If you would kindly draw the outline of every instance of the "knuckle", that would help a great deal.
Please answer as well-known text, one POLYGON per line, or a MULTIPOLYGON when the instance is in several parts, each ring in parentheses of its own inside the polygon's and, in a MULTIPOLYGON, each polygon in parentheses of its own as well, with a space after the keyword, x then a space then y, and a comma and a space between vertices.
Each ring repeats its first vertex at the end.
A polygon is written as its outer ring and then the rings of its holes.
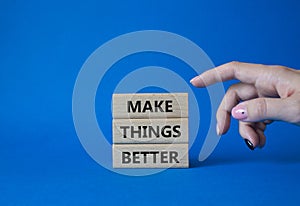
POLYGON ((282 70, 283 71, 288 70, 288 68, 284 66, 280 65, 272 65, 271 68, 278 70, 282 70))
POLYGON ((240 62, 236 61, 232 61, 228 63, 228 66, 234 68, 234 69, 238 69, 240 65, 240 62))
POLYGON ((267 112, 267 104, 265 99, 264 98, 260 98, 258 99, 254 102, 256 107, 257 117, 257 118, 262 119, 266 118, 267 112))
POLYGON ((231 68, 232 68, 234 72, 237 79, 239 79, 243 77, 243 73, 240 68, 241 68, 241 65, 242 63, 238 61, 233 61, 229 63, 231 68))
POLYGON ((235 93, 237 88, 236 89, 236 85, 234 85, 230 86, 227 90, 226 95, 229 96, 233 96, 231 95, 235 93))
POLYGON ((237 83, 239 84, 234 84, 230 86, 228 90, 232 90, 230 91, 234 92, 239 88, 241 84, 237 83))
POLYGON ((245 85, 242 83, 237 83, 232 85, 228 88, 227 93, 230 94, 232 97, 232 95, 236 96, 239 90, 241 90, 245 85))
POLYGON ((290 116, 292 117, 291 122, 294 123, 300 123, 300 98, 299 98, 295 100, 291 103, 291 112, 290 116))
POLYGON ((285 75, 286 73, 286 72, 290 71, 288 67, 283 66, 279 65, 272 65, 274 66, 270 66, 274 71, 275 72, 276 72, 278 76, 285 75))
POLYGON ((226 110, 230 110, 233 108, 230 108, 234 102, 234 104, 237 104, 240 100, 237 94, 238 85, 233 85, 229 87, 223 99, 223 106, 226 110))

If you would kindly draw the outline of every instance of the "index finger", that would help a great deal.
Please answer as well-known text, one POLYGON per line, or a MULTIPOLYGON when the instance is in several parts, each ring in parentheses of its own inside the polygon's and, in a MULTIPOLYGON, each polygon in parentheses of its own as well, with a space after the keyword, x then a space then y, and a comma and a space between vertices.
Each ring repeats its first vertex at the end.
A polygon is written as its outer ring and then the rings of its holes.
POLYGON ((245 63, 233 61, 234 62, 227 63, 210 70, 209 70, 194 78, 191 81, 192 84, 197 87, 205 87, 218 82, 223 82, 229 80, 235 79, 239 80, 244 83, 253 84, 254 84, 258 77, 262 75, 268 68, 268 66, 260 64, 255 64, 245 63))

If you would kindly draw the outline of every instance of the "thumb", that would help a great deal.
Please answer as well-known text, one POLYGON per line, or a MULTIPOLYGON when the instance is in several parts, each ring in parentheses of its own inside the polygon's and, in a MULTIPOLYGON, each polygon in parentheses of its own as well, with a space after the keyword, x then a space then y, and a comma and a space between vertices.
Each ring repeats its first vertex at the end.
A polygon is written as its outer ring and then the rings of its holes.
POLYGON ((264 120, 280 120, 289 122, 293 122, 298 121, 294 118, 297 117, 297 113, 294 113, 297 108, 297 104, 293 104, 293 101, 289 100, 289 98, 285 99, 275 98, 258 98, 250 100, 241 103, 234 107, 231 112, 234 118, 242 121, 251 122, 256 122, 264 120))

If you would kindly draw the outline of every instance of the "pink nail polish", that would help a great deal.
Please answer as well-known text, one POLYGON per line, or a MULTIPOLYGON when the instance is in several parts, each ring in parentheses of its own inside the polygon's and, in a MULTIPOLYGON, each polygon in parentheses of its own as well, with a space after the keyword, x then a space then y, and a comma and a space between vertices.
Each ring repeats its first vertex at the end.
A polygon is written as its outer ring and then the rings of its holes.
POLYGON ((244 105, 238 105, 232 109, 232 116, 237 119, 240 120, 244 120, 248 118, 248 116, 246 108, 244 105))

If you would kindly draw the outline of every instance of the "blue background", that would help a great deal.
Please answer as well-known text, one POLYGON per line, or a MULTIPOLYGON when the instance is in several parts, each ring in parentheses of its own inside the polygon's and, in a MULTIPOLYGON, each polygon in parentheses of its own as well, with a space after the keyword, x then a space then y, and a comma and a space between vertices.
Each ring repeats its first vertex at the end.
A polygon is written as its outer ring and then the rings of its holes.
MULTIPOLYGON (((204 124, 210 120, 209 109, 205 112, 205 91, 194 90, 203 101, 201 117, 202 129, 191 151, 191 169, 170 169, 155 175, 143 177, 130 177, 113 173, 103 168, 90 158, 80 144, 73 125, 72 114, 72 94, 75 81, 80 68, 91 53, 102 44, 119 35, 129 32, 148 29, 163 30, 173 32, 188 38, 200 46, 210 57, 216 65, 234 60, 270 64, 279 64, 300 69, 299 51, 300 45, 300 4, 297 0, 281 1, 235 1, 195 1, 111 1, 107 2, 87 0, 81 3, 74 1, 47 1, 0 1, 0 4, 0 163, 0 205, 152 205, 156 204, 181 205, 185 204, 210 205, 298 205, 300 201, 300 150, 299 127, 285 123, 277 122, 271 125, 266 132, 268 138, 266 147, 261 150, 250 151, 239 136, 236 121, 232 125, 230 131, 224 135, 214 153, 204 163, 198 163, 196 159, 208 126, 204 124)), ((119 63, 125 70, 114 68, 107 78, 115 79, 112 84, 100 84, 97 99, 103 92, 106 101, 110 101, 110 91, 127 70, 151 64, 177 69, 181 68, 182 63, 168 57, 146 54, 139 58, 132 57, 119 63)), ((98 118, 103 120, 101 126, 105 133, 110 134, 111 117, 109 113, 103 115, 99 112, 98 118)), ((196 74, 188 72, 182 77, 187 81, 196 74)), ((226 88, 233 82, 225 83, 226 88)))

